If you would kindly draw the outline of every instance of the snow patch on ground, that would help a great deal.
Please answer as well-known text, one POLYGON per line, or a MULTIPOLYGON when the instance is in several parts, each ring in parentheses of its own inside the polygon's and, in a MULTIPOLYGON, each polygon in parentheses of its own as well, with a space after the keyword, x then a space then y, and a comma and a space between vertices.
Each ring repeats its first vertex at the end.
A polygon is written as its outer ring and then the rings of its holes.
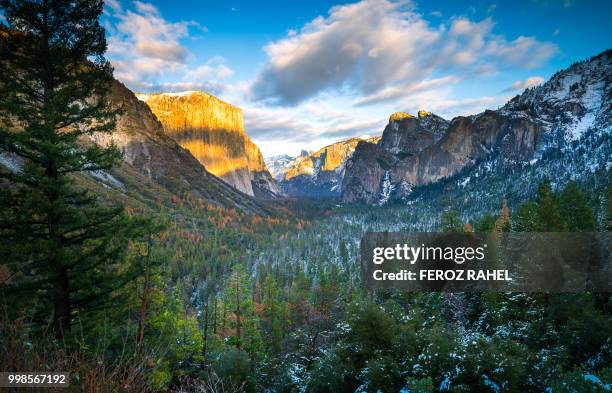
POLYGON ((97 170, 95 171, 89 171, 90 175, 91 175, 95 178, 103 183, 103 184, 108 186, 109 184, 126 192, 126 188, 124 184, 116 178, 110 174, 102 170, 97 170))
POLYGON ((568 131, 567 136, 570 141, 578 140, 586 131, 593 127, 596 117, 595 113, 591 112, 585 114, 582 118, 575 122, 572 126, 568 127, 568 131))
POLYGON ((550 96, 559 100, 566 98, 569 93, 571 85, 578 83, 582 80, 582 76, 578 74, 570 74, 566 76, 561 80, 561 89, 551 92, 550 96))
POLYGON ((484 381, 484 385, 490 388, 496 393, 498 393, 500 392, 500 388, 498 384, 490 380, 488 376, 485 374, 483 374, 484 381))
POLYGON ((450 390, 451 385, 451 381, 449 376, 446 376, 441 382, 439 386, 439 391, 446 391, 450 390))
POLYGON ((16 173, 21 171, 21 166, 17 159, 13 156, 7 153, 1 153, 0 156, 0 164, 4 166, 10 171, 13 173, 16 173))
POLYGON ((594 84, 589 84, 586 88, 584 95, 580 99, 580 104, 586 109, 586 113, 581 118, 576 120, 573 124, 569 126, 567 135, 569 140, 577 140, 588 130, 594 127, 601 107, 603 98, 605 85, 604 81, 600 81, 594 84))
POLYGON ((592 383, 592 384, 600 386, 603 390, 607 391, 611 391, 612 389, 612 384, 609 383, 605 384, 601 381, 601 379, 596 376, 592 374, 584 374, 583 376, 584 380, 592 383))

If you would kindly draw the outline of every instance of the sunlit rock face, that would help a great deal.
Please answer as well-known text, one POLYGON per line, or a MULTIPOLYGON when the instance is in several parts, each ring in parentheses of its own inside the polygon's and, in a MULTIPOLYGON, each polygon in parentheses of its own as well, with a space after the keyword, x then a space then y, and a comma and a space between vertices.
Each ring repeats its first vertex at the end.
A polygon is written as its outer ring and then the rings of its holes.
POLYGON ((193 154, 204 165, 207 170, 246 194, 259 197, 272 196, 279 193, 278 186, 269 173, 259 149, 250 139, 244 130, 242 110, 215 97, 198 91, 179 93, 137 94, 138 98, 146 103, 163 125, 165 132, 193 154))

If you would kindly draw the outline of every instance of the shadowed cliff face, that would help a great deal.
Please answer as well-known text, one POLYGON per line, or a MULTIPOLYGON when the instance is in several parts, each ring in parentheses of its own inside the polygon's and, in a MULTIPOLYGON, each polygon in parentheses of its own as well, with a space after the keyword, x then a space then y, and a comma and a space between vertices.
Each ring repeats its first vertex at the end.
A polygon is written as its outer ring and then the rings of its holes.
POLYGON ((183 93, 139 94, 138 98, 146 103, 163 125, 165 132, 193 154, 204 165, 207 170, 246 194, 258 196, 278 194, 279 190, 267 169, 260 151, 244 131, 242 110, 203 92, 187 92, 183 93))
POLYGON ((452 175, 497 151, 500 157, 510 162, 529 160, 533 155, 544 130, 541 124, 527 118, 502 114, 496 111, 486 111, 479 115, 468 117, 458 117, 449 122, 432 114, 420 114, 418 119, 414 117, 396 119, 392 116, 380 142, 377 146, 365 143, 358 145, 352 158, 347 164, 346 174, 342 187, 342 197, 345 202, 363 201, 368 203, 375 204, 387 201, 387 197, 381 197, 382 189, 392 190, 396 196, 400 197, 409 193, 412 187, 435 182, 452 175))
POLYGON ((418 118, 403 112, 392 113, 388 124, 384 131, 379 144, 384 149, 394 154, 403 155, 409 155, 420 151, 441 139, 449 125, 448 121, 440 117, 425 111, 419 111, 418 118))

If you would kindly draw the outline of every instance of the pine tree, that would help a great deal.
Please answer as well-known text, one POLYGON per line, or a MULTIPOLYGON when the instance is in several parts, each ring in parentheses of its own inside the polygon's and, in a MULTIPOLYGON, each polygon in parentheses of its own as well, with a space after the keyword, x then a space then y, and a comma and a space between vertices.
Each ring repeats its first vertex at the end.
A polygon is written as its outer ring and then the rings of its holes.
POLYGON ((271 352, 275 354, 279 353, 281 349, 283 328, 281 315, 283 307, 282 301, 279 298, 279 293, 278 288, 271 275, 267 275, 264 285, 263 311, 264 323, 269 339, 271 352))
POLYGON ((563 232, 567 231, 568 227, 562 216, 559 206, 558 198, 552 193, 549 181, 545 181, 539 186, 537 202, 538 221, 537 230, 543 232, 563 232))
POLYGON ((259 319, 256 314, 255 304, 253 300, 252 293, 249 283, 249 278, 241 265, 237 265, 234 269, 229 279, 226 297, 228 311, 232 313, 229 324, 234 331, 229 341, 236 345, 236 349, 241 349, 246 351, 252 355, 261 347, 261 338, 259 330, 259 319))
POLYGON ((69 331, 76 312, 96 309, 112 298, 112 293, 132 277, 127 274, 120 275, 117 262, 124 254, 129 227, 121 207, 103 206, 92 193, 77 186, 76 173, 107 170, 117 164, 122 155, 115 146, 104 148, 83 141, 93 134, 113 132, 117 111, 110 106, 106 97, 112 78, 112 66, 103 56, 106 49, 105 33, 98 20, 103 8, 103 0, 0 0, 0 9, 6 20, 0 27, 0 152, 16 162, 19 169, 0 171, 0 206, 0 257, 7 262, 14 278, 4 291, 8 294, 27 294, 27 299, 35 299, 39 306, 33 320, 42 324, 47 324, 48 313, 52 313, 52 326, 60 339, 69 331))
POLYGON ((478 232, 482 232, 484 233, 489 232, 493 232, 496 226, 496 221, 492 214, 488 213, 486 213, 476 224, 474 229, 478 232))
POLYGON ((513 232, 533 232, 538 231, 539 221, 538 211, 538 207, 536 203, 532 202, 528 202, 521 205, 515 215, 513 215, 511 223, 511 228, 513 232))
POLYGON ((582 231, 595 231, 597 225, 592 210, 575 182, 569 182, 561 193, 559 199, 561 214, 569 226, 569 230, 573 232, 582 231))
POLYGON ((445 232, 449 232, 464 233, 464 224, 458 211, 451 210, 443 214, 441 221, 442 231, 445 232))

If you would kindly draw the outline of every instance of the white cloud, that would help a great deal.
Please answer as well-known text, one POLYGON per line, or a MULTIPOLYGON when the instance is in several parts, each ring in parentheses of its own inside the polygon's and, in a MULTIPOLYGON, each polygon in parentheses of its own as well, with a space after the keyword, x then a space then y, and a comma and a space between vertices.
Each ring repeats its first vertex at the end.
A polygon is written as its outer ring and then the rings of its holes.
POLYGON ((142 92, 163 91, 205 90, 243 108, 246 130, 265 155, 282 153, 297 154, 301 149, 315 150, 341 139, 362 135, 380 135, 391 113, 399 110, 414 113, 420 109, 432 111, 447 118, 474 113, 501 105, 509 98, 502 95, 466 97, 465 90, 458 98, 455 90, 459 82, 508 69, 532 68, 547 61, 557 49, 555 45, 524 36, 509 40, 493 33, 495 25, 490 18, 477 22, 464 17, 448 19, 445 24, 433 26, 408 1, 368 0, 332 8, 327 16, 316 18, 297 30, 289 30, 284 38, 266 45, 267 62, 251 81, 234 81, 232 70, 221 56, 199 61, 183 43, 192 38, 195 30, 206 30, 193 21, 168 22, 153 5, 140 1, 123 4, 116 0, 107 0, 105 27, 109 33, 109 58, 115 67, 115 75, 133 90, 142 92))
POLYGON ((295 105, 324 91, 348 89, 359 95, 373 97, 385 91, 410 91, 413 86, 424 83, 435 75, 439 78, 450 75, 466 77, 491 73, 507 67, 533 68, 547 61, 557 50, 557 45, 522 36, 510 41, 493 33, 494 24, 490 18, 476 23, 466 18, 453 18, 448 26, 432 27, 409 1, 363 0, 358 3, 333 7, 327 16, 314 19, 299 30, 265 46, 268 61, 255 80, 251 89, 251 98, 286 105, 295 105))
POLYGON ((192 29, 205 31, 204 27, 193 21, 170 22, 163 18, 158 9, 152 4, 140 1, 133 1, 134 9, 126 9, 116 0, 106 0, 106 13, 110 16, 105 25, 109 33, 108 44, 108 56, 115 69, 115 76, 134 90, 142 92, 153 91, 203 90, 216 94, 220 93, 226 86, 220 81, 232 75, 232 71, 224 64, 222 59, 216 58, 193 68, 188 67, 188 62, 191 56, 187 48, 181 44, 181 40, 189 38, 192 29))
POLYGON ((388 102, 425 91, 447 87, 457 82, 459 78, 455 76, 446 76, 440 78, 423 80, 416 83, 409 83, 403 86, 391 86, 380 90, 374 94, 362 97, 355 102, 355 106, 362 106, 377 103, 388 102))
POLYGON ((116 12, 121 12, 122 10, 122 8, 118 0, 105 0, 105 5, 109 6, 111 9, 112 10, 116 12))
POLYGON ((284 153, 289 154, 296 154, 303 149, 312 150, 317 150, 325 145, 347 138, 366 134, 379 135, 382 131, 388 119, 386 112, 358 111, 352 110, 350 102, 338 103, 335 97, 325 97, 315 99, 296 107, 291 108, 281 107, 272 107, 264 105, 244 103, 243 108, 245 123, 245 129, 261 149, 265 156, 284 153))
POLYGON ((539 76, 533 76, 528 78, 524 81, 518 81, 514 82, 511 86, 505 89, 504 88, 504 92, 519 91, 541 84, 544 82, 544 78, 543 78, 539 76))
POLYGON ((147 14, 155 15, 159 15, 159 12, 155 6, 149 3, 142 2, 140 1, 134 1, 134 5, 135 5, 137 10, 142 13, 147 14))
POLYGON ((216 78, 224 79, 229 77, 233 75, 233 71, 228 67, 224 64, 216 64, 208 64, 202 65, 188 71, 185 75, 184 79, 189 80, 195 81, 216 78))

